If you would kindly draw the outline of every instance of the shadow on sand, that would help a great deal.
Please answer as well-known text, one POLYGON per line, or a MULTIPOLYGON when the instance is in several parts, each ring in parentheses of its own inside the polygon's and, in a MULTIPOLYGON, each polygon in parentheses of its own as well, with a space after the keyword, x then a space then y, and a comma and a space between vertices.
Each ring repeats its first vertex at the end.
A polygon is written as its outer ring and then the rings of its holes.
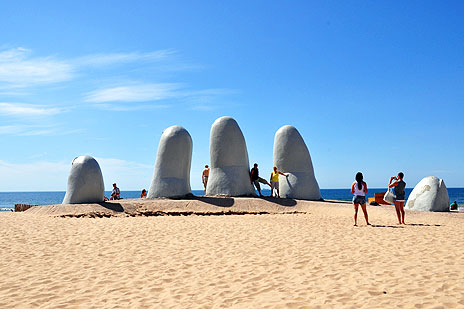
POLYGON ((413 223, 408 223, 405 225, 414 226, 442 226, 438 224, 429 224, 413 223))
POLYGON ((261 197, 261 199, 266 200, 266 201, 278 204, 278 205, 287 206, 291 207, 296 205, 297 203, 298 202, 294 199, 284 198, 279 198, 275 197, 265 196, 266 197, 261 197))
MULTIPOLYGON (((222 197, 200 196, 189 196, 182 199, 189 200, 196 200, 220 207, 230 207, 234 205, 234 197, 222 197)), ((294 206, 297 204, 296 200, 287 198, 279 198, 267 196, 260 197, 256 196, 257 197, 251 196, 245 196, 254 199, 260 199, 280 205, 285 206, 290 206, 288 207, 294 206)))
POLYGON ((348 201, 336 200, 326 200, 322 199, 317 201, 321 201, 326 203, 341 204, 350 204, 352 203, 348 201))
POLYGON ((99 205, 109 210, 111 210, 117 212, 124 212, 124 209, 120 203, 112 203, 100 202, 99 205))
POLYGON ((436 224, 430 224, 412 223, 408 223, 404 226, 390 225, 375 225, 373 224, 370 226, 375 227, 380 227, 397 228, 404 228, 406 226, 437 226, 438 227, 442 225, 436 224))
POLYGON ((219 197, 199 196, 190 196, 183 199, 188 200, 196 200, 220 207, 230 207, 234 205, 234 199, 231 197, 219 197))
POLYGON ((386 225, 383 225, 371 224, 371 227, 387 228, 405 228, 402 226, 386 225))

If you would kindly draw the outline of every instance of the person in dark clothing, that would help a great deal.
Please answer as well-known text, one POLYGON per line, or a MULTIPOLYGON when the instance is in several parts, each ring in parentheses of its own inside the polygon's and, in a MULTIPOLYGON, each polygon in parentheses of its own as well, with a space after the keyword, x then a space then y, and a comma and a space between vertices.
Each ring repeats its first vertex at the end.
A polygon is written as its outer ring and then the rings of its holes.
POLYGON ((260 177, 259 178, 259 173, 258 164, 255 163, 253 168, 251 169, 250 176, 251 183, 255 185, 255 186, 258 191, 260 197, 262 197, 261 191, 260 182, 268 185, 271 186, 266 180, 260 177))
POLYGON ((405 213, 404 209, 405 199, 405 188, 406 184, 403 180, 404 175, 401 171, 396 177, 394 176, 391 177, 389 183, 388 187, 390 188, 394 188, 394 192, 396 197, 395 203, 395 207, 399 223, 400 224, 405 224, 405 213))

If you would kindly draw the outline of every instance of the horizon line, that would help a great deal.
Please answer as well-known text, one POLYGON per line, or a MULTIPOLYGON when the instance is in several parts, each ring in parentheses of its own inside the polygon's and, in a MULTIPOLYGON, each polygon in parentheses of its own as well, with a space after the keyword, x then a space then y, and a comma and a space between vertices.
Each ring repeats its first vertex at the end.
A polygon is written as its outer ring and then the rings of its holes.
MULTIPOLYGON (((8 193, 37 192, 66 192, 66 190, 28 190, 26 191, 0 191, 0 193, 8 193)), ((121 191, 126 192, 140 191, 143 189, 136 189, 122 190, 121 188, 121 191)), ((320 188, 320 190, 335 189, 339 189, 350 190, 350 188, 320 188)), ((370 187, 367 189, 387 189, 387 187, 370 187)), ((445 187, 448 189, 464 189, 464 187, 445 187)), ((193 191, 203 190, 205 189, 190 189, 193 191)), ((404 189, 413 189, 408 187, 404 189)), ((261 189, 264 190, 271 190, 269 189, 261 189)), ((112 191, 110 190, 105 190, 105 192, 108 191, 112 191)))

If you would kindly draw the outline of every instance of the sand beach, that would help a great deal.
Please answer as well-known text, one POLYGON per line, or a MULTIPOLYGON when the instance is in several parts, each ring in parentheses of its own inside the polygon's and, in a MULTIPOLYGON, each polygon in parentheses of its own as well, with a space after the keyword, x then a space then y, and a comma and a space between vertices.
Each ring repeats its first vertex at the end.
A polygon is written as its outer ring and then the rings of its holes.
POLYGON ((362 214, 358 216, 358 227, 353 227, 353 209, 351 203, 336 201, 314 201, 249 198, 194 198, 186 200, 157 199, 153 200, 129 199, 98 204, 37 206, 20 213, 0 213, 1 255, 0 308, 181 308, 185 309, 240 308, 284 308, 357 309, 380 308, 391 309, 464 308, 464 212, 437 213, 406 211, 406 226, 398 225, 394 208, 390 206, 368 206, 371 226, 366 226, 362 214))

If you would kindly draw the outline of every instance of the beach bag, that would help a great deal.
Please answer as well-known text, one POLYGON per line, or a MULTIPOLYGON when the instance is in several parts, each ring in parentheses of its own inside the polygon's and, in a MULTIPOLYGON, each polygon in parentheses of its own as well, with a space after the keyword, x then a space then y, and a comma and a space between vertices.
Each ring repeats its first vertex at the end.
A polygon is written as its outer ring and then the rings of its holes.
POLYGON ((385 194, 383 200, 388 203, 390 204, 394 204, 396 197, 393 193, 392 189, 390 187, 387 192, 385 194))

